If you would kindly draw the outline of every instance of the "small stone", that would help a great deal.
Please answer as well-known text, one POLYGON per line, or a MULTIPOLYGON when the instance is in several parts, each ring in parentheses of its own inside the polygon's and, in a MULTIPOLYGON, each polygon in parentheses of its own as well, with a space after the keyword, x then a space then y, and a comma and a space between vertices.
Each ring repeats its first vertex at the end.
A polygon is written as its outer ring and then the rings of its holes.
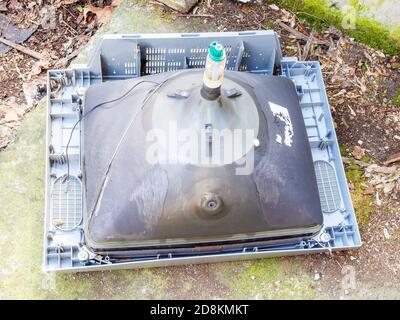
POLYGON ((159 2, 163 3, 169 7, 170 7, 180 12, 185 13, 189 12, 192 7, 199 1, 197 0, 159 0, 159 2))
POLYGON ((385 239, 388 239, 386 240, 390 239, 390 236, 388 230, 385 228, 384 227, 383 231, 385 239))
POLYGON ((319 281, 321 278, 320 272, 319 274, 318 272, 314 274, 314 281, 319 281))
POLYGON ((350 260, 353 261, 357 259, 353 256, 350 256, 350 260))
POLYGON ((384 58, 386 57, 384 53, 381 51, 378 50, 374 52, 379 56, 379 57, 384 58))
POLYGON ((349 294, 349 292, 346 288, 346 290, 344 290, 344 294, 347 295, 349 294))
POLYGON ((270 4, 272 5, 269 5, 269 8, 275 11, 279 11, 279 7, 274 4, 270 4))
POLYGON ((362 140, 358 140, 358 144, 361 145, 363 144, 363 141, 362 140))
POLYGON ((379 196, 379 194, 380 193, 376 192, 376 202, 377 206, 381 206, 382 205, 382 201, 379 196))

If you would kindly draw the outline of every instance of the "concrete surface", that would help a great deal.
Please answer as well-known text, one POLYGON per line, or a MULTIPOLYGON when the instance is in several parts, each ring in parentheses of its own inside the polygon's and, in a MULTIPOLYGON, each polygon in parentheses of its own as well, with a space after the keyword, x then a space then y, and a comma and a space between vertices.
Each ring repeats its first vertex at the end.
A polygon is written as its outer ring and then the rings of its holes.
MULTIPOLYGON (((185 299, 196 298, 204 299, 231 298, 318 298, 315 285, 309 274, 304 273, 295 259, 287 258, 178 267, 75 274, 45 274, 41 271, 44 205, 45 103, 43 99, 39 106, 28 115, 19 129, 16 141, 0 154, 0 299, 58 299, 96 299, 181 298, 185 299)), ((126 33, 180 31, 204 31, 204 25, 196 21, 184 19, 172 21, 168 16, 162 17, 139 2, 127 2, 117 9, 110 23, 104 27, 96 37, 105 32, 122 32, 126 33)), ((78 58, 76 62, 86 62, 93 40, 78 58)))

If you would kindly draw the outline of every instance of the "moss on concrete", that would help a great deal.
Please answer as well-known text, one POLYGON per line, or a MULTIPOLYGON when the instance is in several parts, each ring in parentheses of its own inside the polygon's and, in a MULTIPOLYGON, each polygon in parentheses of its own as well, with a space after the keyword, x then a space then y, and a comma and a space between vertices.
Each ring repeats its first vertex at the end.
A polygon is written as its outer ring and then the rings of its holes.
MULTIPOLYGON (((350 165, 347 166, 346 171, 346 177, 349 183, 351 183, 353 187, 351 190, 351 195, 359 227, 362 229, 368 225, 370 218, 374 211, 374 200, 372 196, 364 194, 365 188, 367 185, 367 179, 363 175, 364 170, 354 162, 355 161, 352 157, 350 160, 350 165)), ((365 162, 370 162, 370 158, 366 156, 361 160, 365 162)))
POLYGON ((40 268, 42 241, 41 231, 43 221, 44 179, 44 109, 42 106, 24 122, 20 129, 16 141, 4 152, 0 153, 0 235, 0 253, 2 257, 0 261, 0 280, 2 289, 0 297, 27 298, 40 284, 40 277, 33 276, 40 268), (32 281, 25 281, 27 276, 32 281))
MULTIPOLYGON (((350 191, 354 208, 356 213, 357 221, 360 228, 361 229, 365 228, 368 224, 371 216, 374 212, 375 208, 374 200, 372 195, 367 195, 364 193, 367 186, 368 186, 367 179, 363 175, 364 169, 357 165, 354 158, 350 158, 350 164, 345 167, 345 170, 347 181, 352 187, 350 191)), ((351 151, 344 144, 339 145, 341 155, 347 157, 351 151)), ((367 163, 371 163, 372 159, 369 155, 365 155, 360 161, 367 163)))
POLYGON ((268 3, 275 3, 282 7, 292 11, 300 18, 305 20, 318 30, 323 30, 332 25, 346 33, 360 42, 368 45, 374 48, 382 50, 389 54, 400 54, 400 29, 391 31, 381 23, 370 18, 359 15, 360 11, 365 10, 365 8, 359 4, 359 0, 352 0, 348 3, 355 8, 356 17, 355 18, 355 28, 344 29, 342 23, 345 19, 343 12, 333 7, 329 6, 327 0, 267 0, 268 3))
MULTIPOLYGON (((317 298, 317 292, 315 283, 310 276, 304 273, 299 265, 292 258, 270 258, 272 259, 250 260, 250 261, 226 263, 220 271, 219 276, 222 282, 226 284, 232 289, 229 298, 236 299, 313 299, 317 298)), ((318 296, 319 299, 324 297, 318 296)))
POLYGON ((369 224, 370 218, 374 211, 374 205, 372 197, 364 195, 362 191, 360 190, 356 190, 351 192, 351 195, 356 214, 357 219, 359 227, 361 230, 367 226, 369 224))

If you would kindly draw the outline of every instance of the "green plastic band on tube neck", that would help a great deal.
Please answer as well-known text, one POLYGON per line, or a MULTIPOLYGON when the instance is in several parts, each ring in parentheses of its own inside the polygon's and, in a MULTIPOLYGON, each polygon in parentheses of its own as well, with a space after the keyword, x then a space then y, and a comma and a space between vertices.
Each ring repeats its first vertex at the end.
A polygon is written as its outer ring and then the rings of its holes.
POLYGON ((223 60, 224 58, 224 50, 222 45, 216 41, 215 41, 210 44, 209 52, 210 58, 214 61, 218 62, 223 60))

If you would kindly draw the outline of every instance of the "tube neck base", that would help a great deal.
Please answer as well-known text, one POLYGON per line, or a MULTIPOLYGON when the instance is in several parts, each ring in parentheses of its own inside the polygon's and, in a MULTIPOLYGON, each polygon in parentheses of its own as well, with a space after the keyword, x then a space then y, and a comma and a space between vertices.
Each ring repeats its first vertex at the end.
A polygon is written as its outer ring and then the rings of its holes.
POLYGON ((210 88, 203 83, 201 90, 201 95, 204 99, 211 100, 215 100, 219 98, 221 94, 221 88, 220 86, 216 88, 210 88))

